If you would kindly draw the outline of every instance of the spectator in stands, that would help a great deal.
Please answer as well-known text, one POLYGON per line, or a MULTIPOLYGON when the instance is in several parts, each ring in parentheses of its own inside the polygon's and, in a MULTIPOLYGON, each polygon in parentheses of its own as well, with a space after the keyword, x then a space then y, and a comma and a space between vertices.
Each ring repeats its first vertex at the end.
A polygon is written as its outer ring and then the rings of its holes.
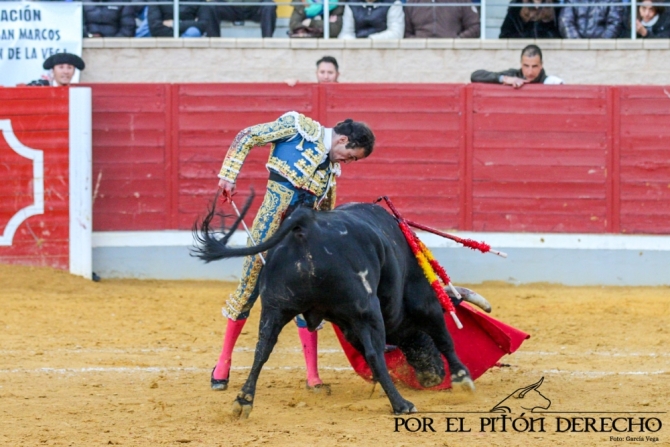
POLYGON ((401 0, 366 0, 366 6, 346 5, 343 17, 342 31, 337 38, 344 39, 364 38, 377 39, 402 39, 404 35, 405 21, 401 0))
POLYGON ((670 13, 666 8, 656 5, 650 0, 646 0, 639 4, 638 11, 638 17, 636 21, 636 27, 637 35, 643 38, 670 38, 670 13))
MULTIPOLYGON (((337 83, 339 76, 339 66, 337 60, 331 56, 324 56, 316 62, 316 75, 318 83, 337 83)), ((296 85, 299 81, 298 79, 288 79, 284 81, 291 87, 296 85)))
POLYGON ((526 84, 564 84, 563 80, 554 76, 547 76, 543 68, 542 53, 540 48, 535 45, 528 45, 522 50, 521 57, 521 69, 511 69, 500 72, 491 72, 484 70, 478 70, 472 73, 471 78, 471 82, 476 83, 488 83, 508 85, 516 89, 522 87, 526 84))
POLYGON ((624 14, 622 18, 623 25, 619 34, 616 38, 619 39, 631 39, 631 10, 634 9, 630 7, 630 0, 623 0, 620 2, 626 4, 623 8, 624 14))
MULTIPOLYGON (((324 32, 323 11, 323 0, 303 0, 303 4, 295 6, 290 19, 289 28, 290 37, 323 37, 324 32)), ((329 5, 329 36, 336 39, 342 28, 342 18, 344 11, 344 6, 333 0, 329 5)))
POLYGON ((83 37, 130 37, 134 36, 135 28, 134 7, 128 6, 119 6, 107 4, 109 0, 93 0, 94 5, 85 4, 83 7, 83 37))
POLYGON ((559 17, 559 29, 562 37, 576 39, 576 38, 605 39, 617 38, 620 34, 624 26, 625 9, 621 6, 589 6, 593 3, 620 3, 620 0, 565 0, 565 5, 562 10, 559 17))
MULTIPOLYGON (((179 11, 179 22, 178 24, 180 37, 215 37, 220 35, 220 29, 214 15, 214 9, 210 6, 200 6, 187 4, 197 0, 180 0, 179 11)), ((150 33, 154 37, 173 37, 173 5, 150 5, 148 11, 148 21, 150 33)))
POLYGON ((404 6, 405 22, 404 38, 480 38, 480 20, 478 10, 473 6, 469 5, 470 0, 408 0, 404 6), (460 7, 450 6, 438 6, 446 3, 462 3, 469 4, 460 7), (429 3, 433 6, 423 6, 429 3), (411 6, 416 4, 422 4, 419 6, 411 6))
POLYGON ((330 56, 324 56, 316 62, 317 69, 316 74, 318 83, 337 83, 339 75, 339 66, 337 61, 334 57, 330 56))
MULTIPOLYGON (((135 20, 135 32, 134 37, 151 37, 148 21, 148 5, 142 4, 128 6, 131 8, 133 16, 135 20)), ((143 3, 150 0, 130 0, 134 3, 143 3)))
POLYGON ((46 70, 50 70, 49 75, 45 78, 33 81, 27 84, 29 86, 53 86, 57 87, 70 85, 76 69, 82 71, 85 67, 85 63, 79 56, 69 53, 56 53, 45 60, 42 67, 46 70))
POLYGON ((552 4, 554 0, 513 0, 509 6, 508 11, 501 28, 500 38, 551 38, 556 39, 561 37, 558 26, 558 22, 557 18, 560 11, 556 8, 539 6, 542 4, 552 4), (515 5, 525 5, 521 7, 515 5))
POLYGON ((276 13, 276 5, 273 0, 225 0, 227 3, 231 1, 248 3, 259 2, 267 3, 263 6, 234 6, 217 3, 215 9, 217 23, 224 21, 229 21, 235 24, 243 24, 245 20, 250 20, 256 22, 260 22, 261 30, 261 34, 263 38, 269 38, 273 37, 276 25, 277 14, 276 13))

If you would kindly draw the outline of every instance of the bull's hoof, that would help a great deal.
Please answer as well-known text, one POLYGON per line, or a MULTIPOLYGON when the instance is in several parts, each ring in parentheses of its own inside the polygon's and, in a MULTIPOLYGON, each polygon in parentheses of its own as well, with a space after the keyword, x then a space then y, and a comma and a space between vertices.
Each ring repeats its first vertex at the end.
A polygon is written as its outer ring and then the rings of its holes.
POLYGON ((215 379, 213 375, 214 371, 214 369, 213 368, 210 379, 211 389, 217 391, 223 391, 227 389, 228 387, 229 379, 215 379))
POLYGON ((322 383, 317 385, 311 386, 306 381, 306 389, 315 393, 315 394, 319 394, 322 393, 326 395, 331 395, 331 385, 322 383))
POLYGON ((247 419, 252 411, 253 405, 253 396, 247 394, 247 395, 241 392, 238 395, 232 406, 232 414, 234 418, 243 419, 247 419))
POLYGON ((398 408, 394 408, 394 414, 398 415, 403 414, 415 413, 418 411, 415 406, 411 402, 407 401, 404 401, 402 406, 398 408))
POLYGON ((469 374, 466 370, 461 370, 457 373, 451 375, 452 389, 455 391, 474 392, 475 386, 469 374))
POLYGON ((433 372, 425 371, 420 372, 416 370, 416 377, 423 388, 428 388, 439 385, 444 379, 443 375, 441 378, 438 374, 433 372))

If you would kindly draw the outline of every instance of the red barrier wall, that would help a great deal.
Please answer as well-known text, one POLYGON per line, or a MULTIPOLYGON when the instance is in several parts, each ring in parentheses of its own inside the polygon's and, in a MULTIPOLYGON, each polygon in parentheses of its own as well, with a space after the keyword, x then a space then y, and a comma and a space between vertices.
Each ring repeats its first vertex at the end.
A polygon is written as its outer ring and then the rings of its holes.
POLYGON ((518 92, 496 86, 473 88, 472 110, 472 145, 468 149, 468 165, 472 171, 472 210, 465 225, 477 231, 515 231, 580 232, 597 233, 610 230, 608 177, 610 125, 612 112, 608 102, 609 93, 607 87, 567 86, 558 89, 544 88, 518 92))
POLYGON ((171 169, 171 155, 176 152, 176 146, 172 144, 170 131, 174 114, 169 105, 173 86, 144 84, 140 85, 93 85, 92 107, 93 111, 93 188, 94 230, 146 230, 176 228, 171 222, 170 196, 171 184, 178 174, 171 169))
MULTIPOLYGON (((9 120, 14 135, 23 146, 42 152, 43 162, 43 213, 23 219, 9 242, 0 245, 0 263, 8 263, 49 266, 67 269, 69 261, 69 104, 68 88, 0 88, 0 120, 9 120)), ((0 169, 3 178, 0 182, 0 235, 5 234, 10 219, 20 211, 36 202, 33 185, 36 180, 33 169, 34 161, 18 154, 11 146, 9 132, 0 132, 0 169)))
MULTIPOLYGON (((247 126, 273 120, 286 111, 297 110, 330 127, 348 116, 369 123, 379 140, 371 158, 344 167, 338 188, 338 202, 371 201, 380 195, 389 195, 408 218, 437 227, 478 231, 670 233, 670 149, 667 143, 670 130, 670 95, 664 87, 527 86, 517 91, 503 86, 424 84, 388 85, 356 84, 322 85, 300 84, 292 88, 282 84, 121 84, 93 86, 94 230, 189 229, 216 191, 216 175, 227 148, 238 131, 247 126)), ((251 152, 239 181, 240 202, 251 185, 262 195, 265 186, 267 149, 257 148, 251 152)))
POLYGON ((622 87, 615 99, 616 109, 619 113, 615 125, 621 131, 615 135, 613 146, 617 159, 621 160, 614 173, 618 180, 614 187, 614 194, 621 199, 612 213, 618 218, 614 230, 630 233, 670 233, 670 88, 656 87, 622 87))

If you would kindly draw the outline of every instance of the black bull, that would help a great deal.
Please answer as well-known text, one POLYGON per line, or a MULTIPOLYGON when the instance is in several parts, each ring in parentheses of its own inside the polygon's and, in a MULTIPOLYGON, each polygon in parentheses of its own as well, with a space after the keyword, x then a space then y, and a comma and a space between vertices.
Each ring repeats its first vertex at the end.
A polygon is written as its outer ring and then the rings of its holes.
MULTIPOLYGON (((433 386, 442 382, 445 373, 439 353, 444 354, 451 372, 452 387, 470 390, 474 388, 469 372, 456 355, 452 339, 447 330, 441 306, 394 218, 381 207, 373 204, 354 203, 341 206, 332 211, 317 211, 300 207, 288 216, 274 235, 259 245, 242 248, 226 247, 227 240, 240 223, 241 217, 221 240, 210 233, 210 224, 214 214, 213 207, 194 234, 197 244, 194 255, 208 262, 225 258, 250 255, 269 250, 258 283, 262 306, 258 341, 251 371, 234 404, 234 415, 247 418, 252 407, 258 376, 274 347, 281 329, 297 315, 302 313, 311 331, 324 319, 340 327, 347 340, 363 354, 374 375, 385 391, 396 414, 416 411, 415 406, 400 395, 387 370, 383 353, 387 343, 398 346, 406 356, 409 364, 413 366, 422 385, 433 386)), ((249 207, 249 200, 243 209, 242 217, 249 207)))

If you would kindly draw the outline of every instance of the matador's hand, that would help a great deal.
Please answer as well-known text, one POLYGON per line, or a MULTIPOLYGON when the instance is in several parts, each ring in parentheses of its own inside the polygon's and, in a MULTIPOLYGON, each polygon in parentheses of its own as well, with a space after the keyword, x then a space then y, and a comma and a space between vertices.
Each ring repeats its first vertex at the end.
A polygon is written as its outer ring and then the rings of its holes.
POLYGON ((232 196, 234 192, 235 188, 235 184, 223 179, 219 179, 219 187, 222 191, 222 200, 224 203, 229 200, 232 200, 232 196))

